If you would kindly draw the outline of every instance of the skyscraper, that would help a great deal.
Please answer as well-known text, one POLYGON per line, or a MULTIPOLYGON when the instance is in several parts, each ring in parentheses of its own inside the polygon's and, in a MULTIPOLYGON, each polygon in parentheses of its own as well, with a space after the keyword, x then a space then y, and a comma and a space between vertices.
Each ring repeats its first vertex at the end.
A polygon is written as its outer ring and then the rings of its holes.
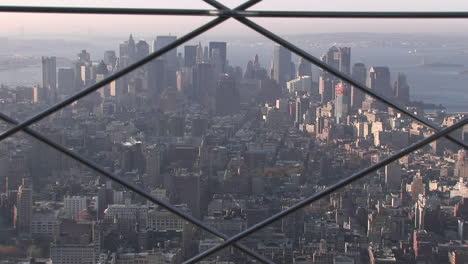
POLYGON ((150 50, 149 45, 146 41, 142 40, 140 40, 136 45, 136 60, 142 59, 144 57, 148 55, 150 50))
POLYGON ((335 115, 336 121, 337 123, 341 123, 345 120, 347 115, 348 115, 350 102, 349 93, 349 88, 346 84, 342 83, 340 83, 335 86, 335 115))
POLYGON ((158 58, 149 62, 147 66, 147 73, 146 71, 147 77, 147 86, 149 91, 154 95, 158 95, 165 89, 166 85, 166 61, 163 59, 158 58))
POLYGON ((337 69, 341 72, 349 75, 350 73, 351 49, 348 47, 341 47, 337 48, 335 45, 328 50, 328 52, 321 57, 321 60, 331 66, 337 69))
POLYGON ((23 233, 27 234, 30 232, 32 215, 33 210, 32 205, 32 187, 28 179, 23 178, 22 185, 19 186, 17 194, 16 212, 15 219, 15 226, 19 233, 23 233))
POLYGON ((214 73, 212 65, 208 63, 199 63, 193 69, 193 89, 191 98, 197 102, 203 105, 209 109, 214 110, 214 106, 210 102, 210 97, 213 98, 216 92, 216 83, 214 77, 214 73))
MULTIPOLYGON (((153 52, 161 49, 175 41, 176 41, 177 37, 175 36, 157 36, 153 44, 153 52)), ((160 57, 161 58, 165 59, 168 67, 171 68, 175 68, 177 64, 177 48, 175 48, 167 52, 160 57)))
POLYGON ((45 93, 44 94, 51 99, 55 100, 57 96, 57 85, 56 64, 56 57, 42 57, 42 85, 45 93))
POLYGON ((216 114, 221 115, 221 116, 235 114, 240 111, 240 102, 239 91, 236 86, 235 81, 233 77, 226 74, 220 78, 216 92, 216 114))
MULTIPOLYGON (((364 85, 366 84, 366 77, 367 71, 366 66, 362 63, 357 63, 353 65, 351 75, 353 79, 364 85)), ((365 96, 364 92, 353 86, 351 88, 351 107, 355 109, 357 109, 361 107, 363 102, 365 98, 365 96)))
POLYGON ((58 71, 58 89, 60 94, 64 94, 69 95, 73 93, 75 86, 75 77, 74 70, 71 68, 60 68, 58 71))
POLYGON ((305 76, 312 76, 312 66, 310 62, 301 57, 299 62, 297 75, 298 77, 305 76))
POLYGON ((227 56, 227 46, 226 42, 209 42, 209 54, 210 58, 212 57, 214 53, 213 53, 216 48, 219 52, 219 54, 221 65, 221 72, 224 73, 226 72, 227 56))
POLYGON ((127 66, 134 62, 136 58, 136 49, 134 40, 132 35, 130 35, 129 40, 125 41, 125 42, 120 44, 119 47, 119 67, 122 68, 127 66))
POLYGON ((273 79, 277 81, 281 89, 284 90, 286 87, 286 82, 292 79, 293 75, 291 73, 291 52, 287 49, 279 45, 275 45, 274 49, 273 68, 273 79))
POLYGON ((115 51, 111 50, 107 50, 109 51, 105 51, 103 59, 107 66, 108 65, 112 65, 112 67, 116 67, 115 66, 117 59, 115 51))
POLYGON ((397 79, 394 84, 394 94, 398 102, 402 104, 408 104, 409 102, 409 86, 407 82, 406 75, 402 73, 398 72, 397 79))
POLYGON ((393 162, 386 166, 385 167, 385 182, 387 189, 392 190, 398 190, 401 184, 402 171, 401 166, 398 162, 393 162))
POLYGON ((184 66, 187 67, 193 67, 197 62, 197 46, 195 45, 188 45, 184 46, 184 66))
MULTIPOLYGON (((174 48, 161 56, 160 58, 166 60, 166 74, 165 72, 166 85, 171 87, 175 89, 176 85, 176 81, 177 61, 177 48, 174 48)), ((175 36, 157 36, 153 44, 153 52, 161 49, 165 47, 175 41, 176 41, 177 37, 175 36)))
POLYGON ((392 94, 390 82, 390 72, 388 67, 377 67, 373 66, 369 69, 368 86, 369 88, 374 90, 386 96, 390 97, 392 94))

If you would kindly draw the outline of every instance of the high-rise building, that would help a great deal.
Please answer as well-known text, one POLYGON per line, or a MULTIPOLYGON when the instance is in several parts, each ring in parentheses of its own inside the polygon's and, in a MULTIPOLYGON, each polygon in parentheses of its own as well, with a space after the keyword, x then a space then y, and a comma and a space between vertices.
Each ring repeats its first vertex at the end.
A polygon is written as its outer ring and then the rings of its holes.
MULTIPOLYGON (((176 87, 176 74, 178 62, 177 57, 177 48, 175 48, 163 54, 160 58, 166 61, 165 77, 167 86, 174 88, 176 87)), ((176 41, 177 37, 175 36, 157 36, 153 44, 153 52, 159 50, 176 41)))
POLYGON ((297 76, 299 77, 306 76, 311 76, 312 78, 312 64, 308 61, 305 59, 301 57, 299 63, 297 72, 297 76))
POLYGON ((76 219, 77 218, 79 213, 87 209, 87 201, 86 197, 82 196, 68 196, 64 197, 64 210, 68 217, 72 219, 76 219))
POLYGON ((402 172, 401 165, 397 162, 393 162, 386 166, 385 167, 385 183, 387 187, 387 189, 392 190, 397 190, 400 188, 401 184, 402 172))
POLYGON ((209 109, 213 110, 214 106, 210 102, 210 98, 214 98, 216 91, 216 83, 214 77, 214 73, 212 65, 208 63, 199 63, 193 69, 193 94, 191 97, 195 101, 199 103, 204 105, 209 109))
POLYGON ((166 87, 166 62, 164 59, 158 58, 151 61, 147 64, 147 73, 146 71, 147 77, 146 75, 147 85, 148 89, 153 96, 156 96, 160 94, 166 87))
POLYGON ((58 73, 58 90, 60 94, 70 95, 71 94, 75 91, 75 73, 73 69, 71 68, 59 68, 58 73))
POLYGON ((455 176, 462 178, 468 179, 468 154, 466 150, 459 150, 457 155, 457 159, 455 169, 455 176))
POLYGON ((378 67, 372 66, 369 70, 369 75, 367 80, 368 82, 368 87, 384 95, 390 97, 392 94, 390 82, 390 71, 388 67, 378 67))
POLYGON ((328 73, 322 73, 319 78, 319 93, 321 98, 321 102, 322 104, 326 103, 330 101, 334 98, 334 92, 335 92, 333 84, 334 83, 332 79, 328 73))
POLYGON ((343 123, 346 119, 347 116, 349 112, 350 99, 349 94, 349 88, 346 84, 342 83, 340 83, 335 86, 335 114, 336 122, 339 123, 343 123))
POLYGON ((197 46, 195 45, 188 45, 184 46, 184 66, 187 67, 193 67, 197 62, 197 46))
POLYGON ((19 186, 17 194, 15 221, 15 227, 19 233, 29 234, 31 229, 31 224, 33 209, 33 203, 32 198, 33 192, 31 184, 27 178, 23 178, 22 184, 19 186))
POLYGON ((219 81, 216 92, 216 114, 221 116, 235 114, 240 111, 240 100, 239 91, 236 86, 235 81, 230 75, 224 74, 219 81))
MULTIPOLYGON (((161 49, 165 47, 175 41, 176 41, 177 37, 175 36, 157 36, 153 43, 153 52, 161 49)), ((171 50, 162 55, 161 58, 163 58, 166 60, 169 67, 176 67, 177 63, 177 48, 175 48, 171 50)))
POLYGON ((220 64, 221 69, 220 69, 222 74, 226 72, 227 58, 227 46, 226 42, 209 42, 209 55, 210 59, 215 53, 214 50, 218 50, 218 54, 221 65, 220 64))
MULTIPOLYGON (((352 68, 352 70, 351 77, 358 82, 363 85, 366 85, 366 81, 367 71, 366 66, 362 63, 355 63, 352 68)), ((351 107, 355 109, 361 108, 362 106, 362 102, 364 101, 365 97, 365 93, 363 92, 359 89, 353 86, 351 88, 351 107)))
POLYGON ((297 78, 287 82, 286 84, 288 92, 291 94, 295 94, 297 92, 305 93, 309 92, 316 95, 316 91, 315 94, 314 94, 313 90, 313 86, 312 77, 311 76, 303 75, 305 76, 300 76, 297 78))
POLYGON ((111 65, 112 67, 116 67, 115 66, 117 59, 115 51, 111 50, 107 50, 109 51, 105 51, 103 59, 106 65, 111 65))
POLYGON ((200 206, 201 206, 200 202, 201 194, 200 175, 197 173, 189 172, 185 169, 178 169, 174 171, 173 180, 173 186, 174 188, 171 192, 173 197, 173 201, 179 204, 187 204, 194 217, 199 218, 201 217, 200 206))
POLYGON ((273 68, 273 79, 276 80, 282 90, 286 89, 286 82, 292 79, 294 75, 291 71, 291 52, 284 47, 279 45, 275 45, 274 49, 273 68))
POLYGON ((86 50, 82 50, 78 55, 77 53, 78 58, 78 62, 83 63, 90 63, 91 61, 90 52, 89 54, 86 50))
POLYGON ((397 79, 394 84, 394 95, 398 102, 405 105, 409 103, 409 93, 410 88, 407 82, 407 80, 406 75, 402 73, 398 73, 397 75, 397 79))
POLYGON ((42 57, 42 88, 43 88, 46 95, 47 95, 48 99, 53 99, 55 102, 57 95, 57 77, 56 70, 57 72, 56 65, 56 57, 42 57))
POLYGON ((122 68, 127 66, 134 62, 136 58, 136 48, 134 40, 132 35, 130 35, 128 40, 123 43, 122 42, 119 46, 119 67, 122 68))
POLYGON ((339 71, 348 75, 350 74, 351 68, 350 61, 351 63, 351 48, 347 47, 340 47, 332 46, 328 51, 328 52, 321 57, 321 60, 327 64, 339 70, 339 71))
POLYGON ((146 41, 142 40, 141 40, 135 45, 136 49, 136 60, 137 60, 141 59, 149 54, 150 50, 149 45, 146 41))
POLYGON ((142 143, 138 141, 132 140, 133 141, 126 142, 121 145, 121 167, 122 171, 127 172, 135 171, 144 172, 145 170, 145 161, 144 156, 142 150, 142 143))

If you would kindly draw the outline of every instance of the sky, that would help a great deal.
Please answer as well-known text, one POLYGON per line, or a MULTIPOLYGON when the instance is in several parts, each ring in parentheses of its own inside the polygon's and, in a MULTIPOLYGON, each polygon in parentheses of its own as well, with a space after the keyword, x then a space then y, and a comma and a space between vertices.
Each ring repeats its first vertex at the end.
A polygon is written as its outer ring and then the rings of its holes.
MULTIPOLYGON (((0 35, 9 37, 20 36, 24 37, 45 35, 56 36, 112 36, 127 35, 131 33, 143 35, 161 35, 166 34, 181 35, 200 25, 209 21, 214 17, 140 16, 116 15, 40 14, 5 13, 0 15, 0 35)), ((406 19, 402 20, 390 19, 317 19, 303 18, 299 19, 251 18, 257 22, 278 34, 299 34, 333 32, 380 32, 413 33, 417 32, 428 33, 465 33, 468 26, 468 19, 440 19, 428 20, 406 19)), ((400 0, 385 1, 381 0, 334 0, 330 1, 318 0, 264 0, 250 9, 254 10, 299 10, 324 11, 468 11, 468 1, 462 0, 400 0)), ((47 1, 35 0, 2 0, 1 5, 75 6, 125 7, 146 8, 175 8, 214 9, 200 0, 107 0, 103 1, 89 0, 51 0, 47 1)), ((217 36, 228 35, 252 35, 256 34, 232 19, 206 34, 217 36)), ((224 4, 230 7, 235 7, 244 1, 238 0, 219 0, 224 4)))

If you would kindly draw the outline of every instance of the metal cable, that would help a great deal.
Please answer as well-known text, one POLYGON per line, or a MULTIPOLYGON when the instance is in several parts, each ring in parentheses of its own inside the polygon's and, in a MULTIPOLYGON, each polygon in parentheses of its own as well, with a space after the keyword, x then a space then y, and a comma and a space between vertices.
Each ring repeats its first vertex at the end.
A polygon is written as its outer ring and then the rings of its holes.
POLYGON ((221 250, 263 228, 279 219, 283 218, 332 193, 377 170, 426 145, 468 124, 468 118, 464 118, 464 119, 451 126, 441 130, 430 136, 388 157, 381 161, 358 172, 348 177, 305 199, 289 208, 271 216, 232 237, 224 242, 210 249, 203 252, 184 262, 185 263, 194 263, 220 250, 221 250))
MULTIPOLYGON (((449 133, 461 128, 468 123, 468 117, 461 121, 447 128, 441 130, 435 127, 436 133, 400 151, 395 154, 344 179, 320 192, 317 193, 287 209, 274 215, 239 233, 223 243, 197 255, 183 263, 194 263, 228 246, 232 243, 240 240, 281 218, 293 213, 315 201, 320 199, 329 194, 334 192, 342 187, 346 186, 372 172, 379 169, 388 164, 434 141, 443 136, 447 137, 458 144, 458 140, 454 140, 449 137, 449 133)), ((309 54, 301 50, 290 43, 278 37, 272 33, 250 21, 244 18, 234 18, 242 23, 255 30, 261 34, 282 45, 299 55, 307 59, 316 65, 325 69, 330 72, 354 85, 359 86, 365 93, 369 90, 351 78, 317 59, 309 54)), ((225 8, 223 5, 213 0, 203 0, 217 8, 225 8)), ((378 94, 371 94, 376 98, 388 103, 392 106, 393 102, 378 94)), ((465 144, 461 142, 461 146, 466 148, 465 144)), ((423 119, 421 123, 426 124, 423 119)), ((394 108, 400 110, 398 106, 394 108)), ((428 126, 432 127, 430 123, 428 126)), ((419 121, 417 117, 415 119, 419 121)))
MULTIPOLYGON (((214 235, 224 239, 229 237, 190 215, 186 214, 173 206, 153 196, 137 186, 105 170, 95 163, 85 158, 50 140, 29 128, 28 126, 55 112, 120 77, 172 49, 193 38, 228 19, 230 17, 219 17, 198 28, 178 39, 172 43, 123 69, 113 74, 101 81, 57 104, 41 112, 30 119, 21 123, 1 113, 0 118, 5 121, 18 127, 24 124, 24 126, 17 131, 22 130, 28 134, 50 146, 62 153, 85 165, 112 180, 126 187, 136 193, 182 218, 204 230, 214 235)), ((234 246, 255 259, 264 263, 275 263, 247 247, 236 243, 234 246)), ((235 9, 240 10, 251 7, 262 0, 249 0, 235 9)), ((3 138, 0 134, 0 141, 10 136, 15 132, 8 134, 4 134, 3 138)))
MULTIPOLYGON (((348 75, 329 65, 307 52, 277 35, 246 18, 242 18, 236 17, 235 19, 264 36, 282 46, 301 57, 305 58, 313 64, 325 70, 355 87, 372 97, 381 101, 405 114, 420 123, 436 131, 440 131, 440 128, 425 118, 414 114, 390 99, 376 91, 370 89, 365 86, 348 75)), ((446 138, 463 148, 468 150, 468 144, 448 134, 446 138)), ((219 9, 225 8, 225 6, 214 0, 203 0, 219 9)))
MULTIPOLYGON (((46 144, 61 153, 77 161, 104 176, 122 185, 152 202, 164 208, 185 220, 210 233, 220 238, 227 239, 228 237, 224 234, 211 227, 194 217, 182 211, 170 204, 148 193, 144 190, 128 181, 119 177, 103 168, 96 163, 76 153, 61 145, 54 142, 30 128, 26 128, 22 130, 29 135, 46 144)), ((240 244, 234 246, 256 259, 266 263, 274 263, 263 256, 240 244)), ((19 123, 19 122, 0 112, 0 118, 6 122, 15 125, 19 123)))
POLYGON ((459 19, 468 18, 468 12, 384 12, 374 11, 366 12, 354 11, 350 12, 324 11, 285 11, 263 10, 219 10, 197 9, 174 9, 142 8, 123 8, 101 7, 73 7, 51 6, 0 6, 0 12, 29 13, 52 13, 75 14, 98 14, 121 15, 161 15, 184 16, 211 16, 234 17, 267 17, 280 18, 363 18, 414 19, 459 19))

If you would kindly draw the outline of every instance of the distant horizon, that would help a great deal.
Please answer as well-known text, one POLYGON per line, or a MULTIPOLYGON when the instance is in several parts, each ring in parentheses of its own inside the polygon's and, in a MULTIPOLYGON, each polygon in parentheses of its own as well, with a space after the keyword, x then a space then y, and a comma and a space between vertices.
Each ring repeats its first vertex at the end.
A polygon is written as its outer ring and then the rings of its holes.
MULTIPOLYGON (((185 34, 172 34, 154 33, 150 36, 150 33, 143 34, 135 33, 131 32, 116 34, 118 33, 109 34, 105 35, 96 33, 86 34, 78 34, 70 33, 72 34, 47 33, 34 35, 0 34, 0 38, 15 39, 22 39, 26 40, 31 39, 58 40, 63 39, 69 39, 85 37, 90 37, 94 39, 120 39, 128 37, 131 34, 138 39, 144 39, 142 37, 153 37, 171 35, 179 37, 185 34)), ((356 34, 379 35, 396 35, 403 36, 407 35, 424 36, 431 36, 438 35, 468 38, 465 32, 384 32, 362 31, 331 31, 329 32, 294 33, 290 34, 280 34, 284 37, 299 37, 315 35, 351 35, 356 34)), ((218 35, 206 33, 206 35, 199 36, 195 39, 203 38, 201 39, 210 38, 254 38, 258 37, 268 40, 260 34, 256 35, 231 34, 223 35, 218 35)), ((83 41, 87 41, 82 39, 81 39, 83 41)))

